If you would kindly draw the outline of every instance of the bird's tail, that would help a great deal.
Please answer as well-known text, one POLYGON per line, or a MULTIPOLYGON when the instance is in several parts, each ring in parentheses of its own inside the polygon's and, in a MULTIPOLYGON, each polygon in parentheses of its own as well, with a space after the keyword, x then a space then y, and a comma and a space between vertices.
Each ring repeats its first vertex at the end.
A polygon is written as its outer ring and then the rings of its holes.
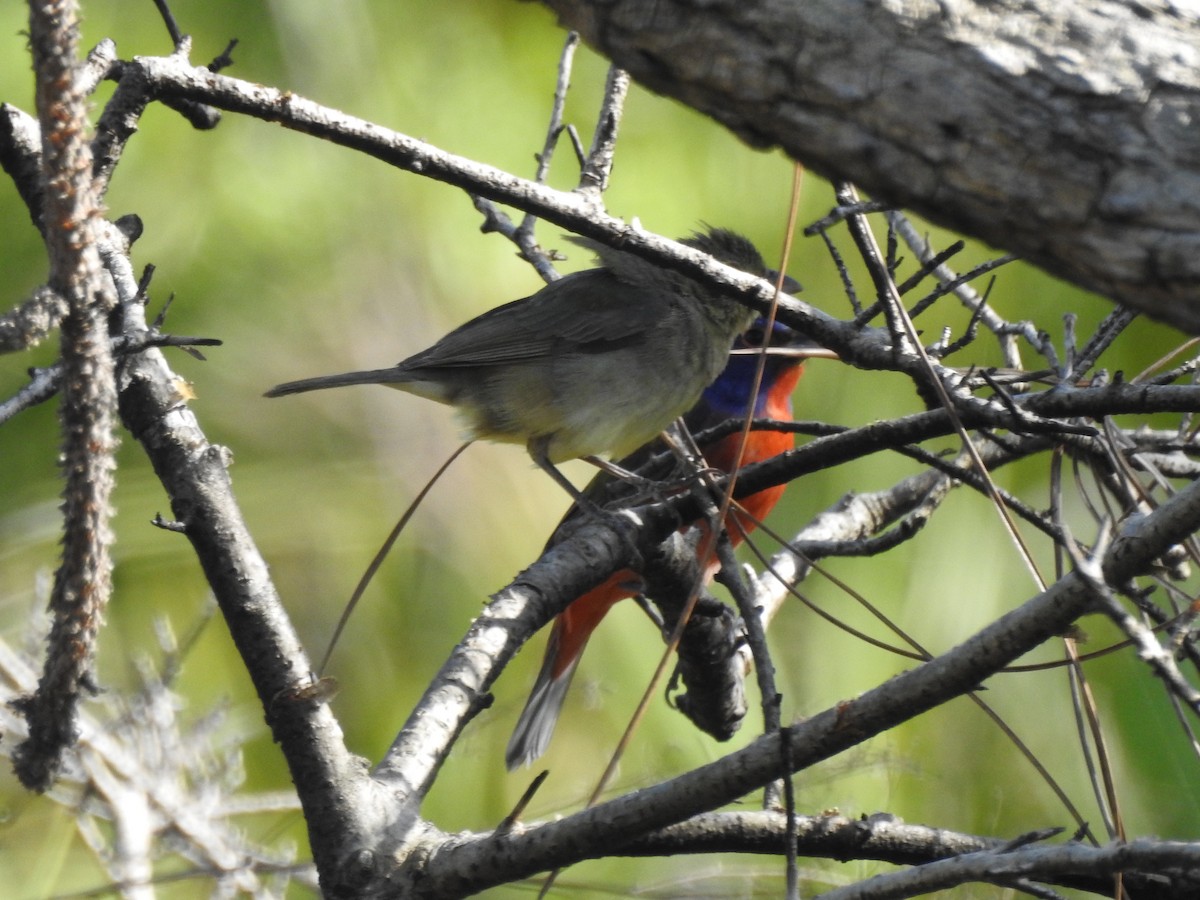
MULTIPOLYGON (((558 674, 554 674, 556 655, 551 650, 555 642, 553 633, 551 643, 534 686, 507 745, 505 759, 508 770, 512 771, 523 765, 529 765, 545 753, 555 729, 573 676, 581 658, 578 654, 558 674)), ((559 629, 556 620, 555 633, 559 629)))
POLYGON ((590 636, 614 604, 637 593, 641 581, 630 571, 621 571, 614 574, 605 582, 573 601, 554 621, 539 674, 507 746, 506 765, 510 771, 524 764, 530 764, 545 752, 554 732, 570 683, 590 636))
POLYGON ((274 397, 316 390, 350 385, 379 383, 396 386, 414 380, 411 374, 397 367, 391 367, 385 369, 358 371, 339 374, 313 377, 279 384, 267 391, 263 396, 274 397))

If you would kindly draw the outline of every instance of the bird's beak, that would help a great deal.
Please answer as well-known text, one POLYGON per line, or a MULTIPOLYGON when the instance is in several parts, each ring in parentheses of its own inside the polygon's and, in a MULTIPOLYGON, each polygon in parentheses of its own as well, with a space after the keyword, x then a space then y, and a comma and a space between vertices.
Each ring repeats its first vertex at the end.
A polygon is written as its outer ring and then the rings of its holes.
MULTIPOLYGON (((794 295, 803 291, 803 287, 801 283, 791 276, 784 274, 781 288, 783 293, 794 295)), ((772 269, 767 269, 766 279, 774 284, 779 280, 779 271, 772 269)))
POLYGON ((837 353, 808 339, 800 339, 787 346, 769 346, 765 348, 756 348, 734 349, 730 351, 730 355, 753 355, 764 354, 770 356, 803 360, 819 358, 824 359, 840 359, 837 353))

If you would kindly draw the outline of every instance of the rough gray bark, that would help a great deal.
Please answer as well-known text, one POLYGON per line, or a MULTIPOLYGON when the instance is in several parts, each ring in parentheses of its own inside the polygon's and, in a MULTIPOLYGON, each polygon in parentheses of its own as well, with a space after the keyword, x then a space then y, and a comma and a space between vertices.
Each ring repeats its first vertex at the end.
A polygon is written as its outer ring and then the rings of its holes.
POLYGON ((1193 0, 992 0, 842 0, 703 2, 696 0, 544 0, 568 26, 644 85, 696 107, 758 146, 780 145, 792 156, 826 177, 851 180, 874 195, 1018 254, 1056 275, 1195 333, 1200 325, 1200 130, 1200 4, 1193 0))

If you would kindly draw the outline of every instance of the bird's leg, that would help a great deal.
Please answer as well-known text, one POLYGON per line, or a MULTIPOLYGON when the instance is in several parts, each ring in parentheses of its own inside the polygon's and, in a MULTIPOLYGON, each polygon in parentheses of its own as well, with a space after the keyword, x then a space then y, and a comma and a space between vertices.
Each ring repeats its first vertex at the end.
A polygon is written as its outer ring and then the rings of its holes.
POLYGON ((627 505, 650 500, 663 503, 673 495, 692 486, 698 478, 711 471, 707 466, 701 453, 682 419, 678 419, 669 430, 660 433, 659 439, 677 459, 676 472, 682 470, 683 474, 678 476, 673 474, 663 478, 649 478, 614 462, 592 455, 581 458, 610 476, 627 484, 632 488, 633 493, 622 498, 627 505))
POLYGON ((694 466, 684 477, 672 477, 662 480, 646 477, 602 458, 590 456, 581 459, 592 464, 614 478, 630 485, 632 492, 621 498, 623 505, 630 506, 649 501, 663 503, 695 482, 694 466))
POLYGON ((721 503, 721 496, 714 479, 726 473, 709 465, 684 420, 680 417, 672 427, 663 433, 662 438, 687 468, 688 473, 681 481, 681 486, 686 486, 700 501, 704 509, 709 528, 716 532, 719 528, 725 540, 723 523, 719 521, 719 507, 721 503))
POLYGON ((571 496, 577 506, 590 515, 601 520, 604 516, 604 512, 594 502, 583 495, 556 467, 549 459, 548 453, 549 435, 532 439, 527 443, 527 449, 535 464, 544 471, 571 496))
POLYGON ((678 418, 669 429, 661 433, 660 438, 682 464, 685 472, 684 476, 671 483, 676 488, 689 487, 697 481, 702 479, 711 483, 711 476, 724 474, 709 465, 682 417, 678 418))
POLYGON ((670 427, 661 433, 660 438, 663 442, 678 458, 689 472, 694 472, 708 468, 702 452, 682 417, 678 417, 670 427))
POLYGON ((608 460, 590 454, 582 459, 615 478, 628 483, 638 488, 647 489, 658 484, 656 481, 642 476, 608 460))

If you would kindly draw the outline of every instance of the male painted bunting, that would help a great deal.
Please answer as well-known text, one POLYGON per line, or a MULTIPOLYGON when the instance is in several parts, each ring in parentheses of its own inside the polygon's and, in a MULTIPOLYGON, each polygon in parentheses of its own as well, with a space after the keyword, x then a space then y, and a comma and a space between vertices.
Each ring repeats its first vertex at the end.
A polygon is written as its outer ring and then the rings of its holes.
MULTIPOLYGON (((596 252, 601 266, 562 277, 529 297, 500 306, 465 323, 427 349, 390 368, 317 377, 281 384, 266 393, 267 397, 351 384, 379 383, 457 407, 472 437, 524 444, 535 462, 578 499, 579 493, 553 465, 577 457, 624 456, 654 437, 687 409, 722 370, 733 338, 748 326, 754 315, 735 300, 694 280, 621 251, 583 239, 577 241, 596 252)), ((770 274, 759 252, 747 239, 728 230, 714 228, 681 241, 745 272, 765 277, 770 274)))
MULTIPOLYGON (((506 763, 510 771, 541 756, 549 744, 572 677, 591 634, 614 604, 641 591, 641 581, 636 572, 623 569, 589 592, 572 602, 554 621, 539 674, 506 750, 506 763)), ((752 417, 792 421, 791 396, 800 378, 803 359, 812 356, 832 356, 784 325, 776 324, 771 335, 766 335, 760 319, 734 343, 734 351, 771 344, 778 352, 768 356, 752 417)), ((744 418, 749 405, 757 359, 755 355, 730 354, 725 368, 684 419, 693 435, 731 418, 744 418)), ((747 513, 731 512, 727 527, 730 539, 736 546, 769 513, 786 489, 782 484, 741 499, 747 513)), ((795 445, 792 433, 756 429, 750 432, 742 461, 746 465, 770 458, 795 445)), ((741 433, 734 433, 700 448, 709 465, 728 473, 734 464, 741 433)), ((635 469, 650 455, 650 448, 643 448, 631 457, 618 463, 622 468, 635 469)), ((598 494, 610 477, 601 472, 584 494, 598 494)), ((718 567, 714 556, 706 562, 706 576, 710 579, 718 567)), ((569 531, 560 526, 550 540, 552 546, 569 531)), ((575 506, 564 519, 564 524, 579 512, 575 506)))

